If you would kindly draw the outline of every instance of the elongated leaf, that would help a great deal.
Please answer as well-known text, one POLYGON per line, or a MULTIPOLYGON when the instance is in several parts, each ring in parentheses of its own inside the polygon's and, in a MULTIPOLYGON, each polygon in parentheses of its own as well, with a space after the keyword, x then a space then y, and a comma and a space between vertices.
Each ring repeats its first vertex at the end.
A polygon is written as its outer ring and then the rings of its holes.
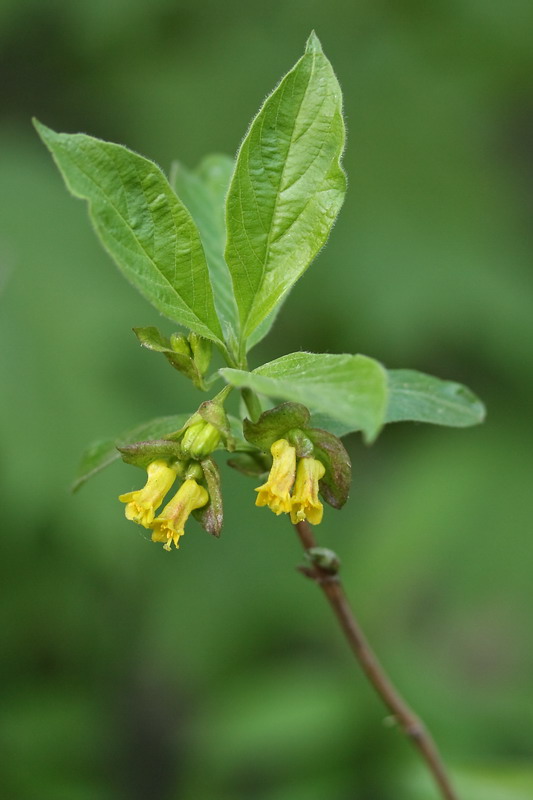
POLYGON ((162 172, 154 163, 119 145, 102 141, 82 134, 58 134, 40 123, 34 122, 43 141, 51 152, 68 188, 74 196, 87 200, 93 225, 101 241, 127 279, 164 315, 205 337, 221 343, 222 333, 215 309, 207 265, 199 234, 191 215, 176 196, 162 172))
POLYGON ((400 369, 401 370, 389 370, 390 399, 385 422, 392 422, 409 420, 456 427, 465 427, 481 423, 485 416, 485 408, 482 402, 465 386, 455 382, 445 381, 417 371, 400 369))
POLYGON ((371 441, 376 437, 384 421, 388 400, 388 389, 386 371, 377 361, 362 355, 350 355, 316 354, 299 352, 293 353, 266 364, 252 372, 224 368, 219 371, 227 382, 238 387, 247 387, 268 396, 302 403, 312 411, 326 414, 354 430, 362 430, 367 440, 371 441))
POLYGON ((227 199, 227 239, 226 260, 231 273, 241 321, 241 338, 246 339, 278 304, 309 265, 324 244, 343 201, 347 180, 340 164, 345 138, 342 110, 342 94, 331 65, 323 53, 317 37, 312 33, 303 56, 264 103, 241 146, 227 199))
POLYGON ((225 200, 234 166, 234 159, 228 156, 215 154, 205 157, 195 171, 191 171, 179 162, 174 162, 171 174, 170 182, 179 197, 189 210, 199 230, 207 261, 214 293, 215 305, 224 330, 225 339, 230 343, 236 340, 238 328, 238 313, 230 274, 224 258, 224 252, 226 240, 225 213, 225 200))
POLYGON ((128 445, 140 441, 160 438, 182 427, 188 418, 188 414, 175 415, 157 418, 128 430, 115 439, 106 439, 93 443, 85 452, 80 463, 75 480, 72 485, 72 491, 79 489, 87 480, 101 471, 107 466, 120 459, 121 455, 116 446, 128 445))
MULTIPOLYGON (((453 427, 466 427, 481 423, 485 417, 485 408, 482 402, 465 386, 456 382, 446 381, 417 371, 400 369, 401 370, 388 370, 389 400, 385 422, 414 421, 453 427)), ((312 423, 318 427, 323 427, 339 436, 343 436, 357 429, 334 418, 329 414, 313 414, 312 423)))

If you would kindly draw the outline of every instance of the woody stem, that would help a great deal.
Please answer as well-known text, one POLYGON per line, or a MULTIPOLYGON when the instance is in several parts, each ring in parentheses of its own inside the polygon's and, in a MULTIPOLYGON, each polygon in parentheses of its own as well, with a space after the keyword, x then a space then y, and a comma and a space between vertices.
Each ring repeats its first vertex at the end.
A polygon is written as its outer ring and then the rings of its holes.
MULTIPOLYGON (((345 594, 343 587, 337 575, 333 575, 316 565, 301 570, 305 575, 314 580, 324 593, 334 612, 343 632, 359 663, 370 682, 421 756, 439 788, 444 800, 458 800, 436 745, 422 721, 413 711, 395 688, 372 649, 356 619, 345 594)), ((299 522, 294 527, 306 552, 317 545, 308 522, 299 522)))

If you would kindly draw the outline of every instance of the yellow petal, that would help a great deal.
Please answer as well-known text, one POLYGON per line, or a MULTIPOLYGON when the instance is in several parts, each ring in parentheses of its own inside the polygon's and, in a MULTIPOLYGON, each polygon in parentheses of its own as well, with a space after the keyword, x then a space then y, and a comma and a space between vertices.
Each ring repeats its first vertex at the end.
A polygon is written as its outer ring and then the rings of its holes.
POLYGON ((165 507, 158 517, 152 521, 150 526, 153 530, 152 541, 157 542, 165 542, 164 549, 170 550, 170 546, 173 541, 175 546, 179 549, 179 539, 184 533, 185 524, 192 511, 202 507, 208 503, 209 495, 206 489, 198 484, 194 479, 188 479, 182 485, 174 497, 165 507))
POLYGON ((266 483, 254 490, 259 493, 256 499, 256 506, 268 506, 275 514, 288 513, 291 509, 290 491, 294 482, 296 470, 296 451, 285 438, 275 441, 271 448, 273 463, 266 483))
POLYGON ((325 473, 325 468, 319 460, 312 458, 301 458, 298 463, 295 485, 292 496, 291 519, 293 524, 306 520, 315 525, 320 524, 323 516, 323 507, 318 497, 319 481, 325 473))
POLYGON ((125 515, 128 520, 133 521, 148 528, 154 518, 156 511, 176 479, 176 468, 169 466, 164 460, 156 460, 148 465, 147 471, 148 475, 147 482, 142 489, 126 493, 119 496, 120 501, 126 503, 125 515))

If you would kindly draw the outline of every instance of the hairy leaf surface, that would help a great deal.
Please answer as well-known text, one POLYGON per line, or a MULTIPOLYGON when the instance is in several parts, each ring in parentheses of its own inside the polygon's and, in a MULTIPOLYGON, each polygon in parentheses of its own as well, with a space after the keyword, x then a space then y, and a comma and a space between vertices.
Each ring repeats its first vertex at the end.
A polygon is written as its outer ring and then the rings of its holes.
POLYGON ((227 199, 227 238, 226 260, 231 273, 241 322, 241 337, 245 340, 281 301, 324 244, 344 199, 346 178, 340 163, 345 137, 342 109, 342 93, 330 63, 323 53, 317 37, 312 33, 304 55, 267 99, 252 124, 241 146, 227 199))
POLYGON ((362 430, 368 442, 375 438, 384 422, 388 399, 388 388, 386 371, 377 361, 362 355, 315 354, 298 351, 268 363, 252 372, 224 368, 219 371, 228 383, 238 387, 248 387, 261 394, 273 397, 302 403, 312 411, 327 415, 353 430, 362 430))
POLYGON ((162 172, 155 164, 122 146, 81 134, 58 134, 40 123, 34 122, 42 139, 51 152, 68 188, 73 195, 88 201, 90 216, 97 234, 105 247, 125 276, 155 308, 169 318, 211 340, 221 343, 222 333, 214 305, 209 273, 199 233, 189 212, 175 194, 162 172))
POLYGON ((414 370, 398 369, 400 370, 389 370, 390 399, 386 417, 386 422, 392 422, 409 420, 455 427, 465 427, 481 423, 485 416, 485 406, 465 385, 450 381, 446 381, 414 370))
MULTIPOLYGON (((385 423, 404 421, 412 421, 454 427, 466 427, 482 423, 485 417, 485 407, 473 392, 465 386, 456 382, 443 380, 414 370, 399 369, 387 371, 389 387, 389 401, 385 418, 385 423)), ((340 422, 329 413, 313 414, 312 423, 319 427, 324 427, 340 437, 357 430, 351 426, 340 422)))

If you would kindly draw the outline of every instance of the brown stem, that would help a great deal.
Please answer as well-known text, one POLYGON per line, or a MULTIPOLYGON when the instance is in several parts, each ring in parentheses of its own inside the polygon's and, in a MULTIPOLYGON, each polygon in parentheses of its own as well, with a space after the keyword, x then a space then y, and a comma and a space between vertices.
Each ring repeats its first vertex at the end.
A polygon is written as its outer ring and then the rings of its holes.
MULTIPOLYGON (((418 750, 440 789, 444 800, 458 800, 438 750, 428 730, 394 687, 373 651, 359 625, 350 606, 341 583, 337 575, 333 575, 316 565, 301 570, 318 584, 325 594, 358 661, 369 680, 383 701, 401 726, 404 732, 418 750)), ((300 522, 294 526, 305 550, 317 547, 310 527, 307 522, 300 522)))

